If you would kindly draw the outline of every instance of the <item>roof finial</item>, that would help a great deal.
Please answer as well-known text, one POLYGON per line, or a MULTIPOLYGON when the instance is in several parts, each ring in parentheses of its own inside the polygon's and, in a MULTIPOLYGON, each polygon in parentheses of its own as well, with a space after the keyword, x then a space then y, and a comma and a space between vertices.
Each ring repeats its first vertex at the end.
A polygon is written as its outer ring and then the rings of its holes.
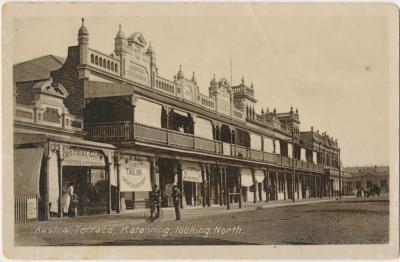
POLYGON ((192 81, 193 83, 197 84, 197 81, 195 76, 195 72, 193 70, 192 81))
POLYGON ((119 23, 119 31, 121 31, 122 27, 121 23, 120 25, 119 23))
POLYGON ((82 24, 82 28, 84 25, 84 18, 81 18, 82 24))
POLYGON ((245 79, 244 81, 244 77, 243 75, 241 81, 244 85, 245 79))
POLYGON ((290 107, 290 112, 293 112, 293 106, 290 107))
POLYGON ((180 67, 178 72, 177 75, 177 79, 180 80, 178 79, 183 79, 184 78, 184 74, 182 70, 182 65, 179 65, 179 67, 180 67))

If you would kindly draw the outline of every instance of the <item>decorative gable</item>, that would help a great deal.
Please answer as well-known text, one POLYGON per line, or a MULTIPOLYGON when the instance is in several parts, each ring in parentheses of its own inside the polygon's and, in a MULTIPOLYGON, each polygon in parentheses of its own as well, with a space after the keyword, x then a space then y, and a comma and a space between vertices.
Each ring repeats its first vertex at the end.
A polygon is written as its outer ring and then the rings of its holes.
POLYGON ((147 44, 146 40, 145 39, 142 34, 143 33, 137 32, 133 33, 128 39, 129 44, 130 43, 132 42, 141 47, 145 47, 147 44))
POLYGON ((47 80, 36 83, 33 87, 33 90, 35 94, 43 94, 56 97, 58 98, 65 99, 68 95, 68 93, 61 83, 57 83, 59 84, 54 84, 52 78, 50 78, 47 80))

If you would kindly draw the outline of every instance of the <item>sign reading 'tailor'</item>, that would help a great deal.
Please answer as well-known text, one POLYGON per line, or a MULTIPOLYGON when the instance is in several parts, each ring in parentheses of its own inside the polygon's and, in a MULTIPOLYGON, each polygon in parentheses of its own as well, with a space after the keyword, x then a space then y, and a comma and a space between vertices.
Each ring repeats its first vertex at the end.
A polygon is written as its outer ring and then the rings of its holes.
POLYGON ((121 185, 120 190, 121 192, 144 191, 151 191, 150 170, 150 162, 145 160, 139 159, 134 159, 136 160, 131 160, 121 165, 120 174, 121 185))

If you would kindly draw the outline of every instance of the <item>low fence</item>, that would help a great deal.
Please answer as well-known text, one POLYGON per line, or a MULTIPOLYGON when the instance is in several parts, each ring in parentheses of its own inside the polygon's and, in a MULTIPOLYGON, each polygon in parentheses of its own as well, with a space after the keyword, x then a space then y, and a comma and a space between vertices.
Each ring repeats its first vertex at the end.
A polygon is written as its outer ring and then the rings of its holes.
POLYGON ((15 223, 22 223, 27 222, 31 220, 37 220, 38 218, 38 198, 37 194, 26 194, 28 195, 19 196, 15 196, 15 223))

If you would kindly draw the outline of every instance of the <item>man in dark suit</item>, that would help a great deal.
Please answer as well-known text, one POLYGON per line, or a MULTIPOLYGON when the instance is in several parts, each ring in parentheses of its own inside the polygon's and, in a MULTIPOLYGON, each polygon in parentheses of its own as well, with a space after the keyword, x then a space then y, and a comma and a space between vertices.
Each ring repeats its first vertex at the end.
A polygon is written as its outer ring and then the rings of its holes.
POLYGON ((180 191, 177 186, 178 185, 173 185, 173 194, 172 192, 173 201, 174 209, 175 207, 176 220, 180 220, 180 195, 181 195, 180 191))

